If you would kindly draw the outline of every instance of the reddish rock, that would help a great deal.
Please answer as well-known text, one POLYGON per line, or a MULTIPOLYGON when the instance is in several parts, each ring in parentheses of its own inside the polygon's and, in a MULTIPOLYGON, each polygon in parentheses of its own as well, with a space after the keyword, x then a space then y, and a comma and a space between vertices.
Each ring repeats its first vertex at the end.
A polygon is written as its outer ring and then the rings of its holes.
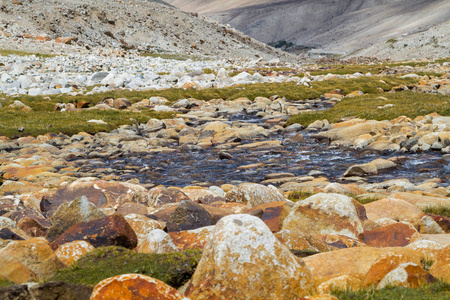
POLYGON ((135 248, 137 244, 137 237, 135 232, 122 215, 116 214, 99 219, 93 220, 88 222, 80 223, 72 227, 59 237, 52 243, 52 247, 55 249, 64 244, 70 242, 77 240, 83 240, 88 242, 95 247, 115 245, 116 246, 121 246, 127 248, 135 248))
POLYGON ((290 212, 294 205, 292 202, 284 201, 280 201, 276 202, 272 202, 263 204, 256 206, 247 213, 253 215, 259 210, 262 210, 262 214, 260 217, 263 222, 267 225, 272 232, 277 232, 281 230, 284 220, 290 212))
POLYGON ((72 40, 70 37, 59 37, 55 39, 55 41, 56 43, 71 44, 72 40))
POLYGON ((376 261, 372 264, 362 283, 363 286, 366 287, 374 285, 377 286, 386 275, 393 270, 397 268, 400 264, 407 263, 411 262, 411 258, 407 255, 400 253, 388 252, 379 256, 376 261))
POLYGON ((366 210, 367 215, 369 219, 375 221, 382 218, 389 218, 398 221, 403 221, 412 223, 414 226, 418 227, 422 218, 425 214, 416 206, 405 201, 400 199, 391 198, 386 198, 369 203, 364 206, 366 210))
POLYGON ((420 235, 411 223, 407 223, 400 222, 398 223, 378 228, 364 233, 364 243, 369 246, 376 247, 404 247, 417 240, 420 239, 420 235))
POLYGON ((400 265, 385 276, 378 285, 377 288, 380 289, 391 286, 398 286, 410 288, 416 288, 437 281, 434 277, 424 270, 419 265, 409 262, 411 263, 404 263, 400 265))
POLYGON ((209 226, 191 230, 186 231, 170 232, 169 234, 172 239, 174 243, 180 250, 193 249, 197 248, 202 250, 205 245, 209 236, 214 229, 214 226, 209 226))
POLYGON ((430 215, 435 222, 447 233, 450 233, 450 217, 434 215, 430 215))
POLYGON ((151 277, 139 274, 125 274, 116 276, 103 280, 96 285, 92 294, 90 300, 114 300, 118 299, 125 300, 182 300, 186 299, 183 295, 179 294, 175 289, 160 281, 151 277))
POLYGON ((140 203, 123 203, 117 208, 116 213, 123 215, 134 214, 139 214, 144 215, 148 213, 147 208, 144 204, 140 203))
POLYGON ((162 221, 153 220, 143 215, 133 214, 129 214, 124 217, 128 223, 133 229, 138 239, 138 245, 142 243, 145 240, 148 233, 155 229, 159 229, 164 230, 166 227, 166 223, 162 221))
POLYGON ((28 234, 29 236, 34 237, 42 237, 46 235, 47 233, 47 228, 43 227, 40 223, 33 218, 28 217, 24 217, 20 219, 18 223, 18 227, 28 234))

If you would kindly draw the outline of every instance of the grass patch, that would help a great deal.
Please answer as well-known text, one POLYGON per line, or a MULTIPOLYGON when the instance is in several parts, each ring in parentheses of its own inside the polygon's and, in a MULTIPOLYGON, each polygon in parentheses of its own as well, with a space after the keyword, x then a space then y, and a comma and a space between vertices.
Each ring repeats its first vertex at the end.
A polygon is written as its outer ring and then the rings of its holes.
POLYGON ((3 107, 0 111, 0 135, 8 136, 13 138, 28 135, 35 136, 49 132, 69 134, 75 134, 81 131, 92 133, 103 131, 109 131, 121 125, 132 123, 131 118, 143 123, 152 118, 169 118, 173 115, 169 113, 157 113, 149 111, 136 112, 122 111, 111 111, 85 110, 74 112, 54 112, 53 108, 56 103, 88 102, 91 107, 108 97, 117 98, 127 98, 132 104, 154 96, 164 97, 171 101, 187 98, 194 98, 202 100, 221 99, 232 100, 242 97, 246 97, 253 101, 257 96, 268 97, 275 95, 283 96, 291 100, 311 99, 320 97, 323 93, 339 88, 345 93, 349 93, 355 90, 361 90, 367 93, 376 93, 378 88, 388 91, 394 86, 402 84, 410 84, 416 82, 412 79, 391 77, 368 78, 364 77, 350 80, 342 79, 314 82, 312 88, 297 85, 293 82, 283 83, 270 83, 250 84, 231 87, 194 90, 188 90, 177 88, 162 90, 134 91, 126 90, 117 90, 81 96, 74 96, 62 94, 47 97, 22 95, 17 97, 11 97, 3 96, 2 101, 3 107), (19 100, 33 109, 30 113, 14 110, 7 106, 15 101, 19 100), (105 121, 109 125, 98 125, 86 123, 89 119, 99 119, 105 121), (24 132, 18 132, 19 127, 24 127, 24 132))
POLYGON ((426 214, 430 214, 448 217, 450 217, 450 207, 448 206, 441 205, 439 206, 430 206, 423 209, 421 210, 426 214))
POLYGON ((362 194, 360 195, 351 195, 353 196, 350 196, 363 205, 376 201, 380 200, 384 198, 383 195, 366 194, 362 194))
POLYGON ((15 284, 15 283, 12 282, 8 280, 4 279, 0 279, 0 288, 3 288, 8 287, 15 284))
POLYGON ((356 117, 373 120, 390 120, 403 115, 413 118, 435 112, 442 115, 450 115, 450 96, 434 94, 415 93, 407 91, 408 92, 384 93, 383 97, 388 99, 385 100, 376 95, 368 95, 352 98, 345 98, 330 109, 326 111, 319 111, 299 114, 288 119, 287 124, 299 123, 306 127, 316 120, 326 119, 333 123, 337 122, 341 119, 347 117, 356 117), (380 109, 377 107, 392 104, 395 106, 380 109))
POLYGON ((294 202, 297 202, 305 199, 309 197, 315 195, 313 194, 317 194, 317 192, 303 191, 293 191, 289 194, 288 199, 294 202))
POLYGON ((357 291, 333 291, 332 294, 341 300, 345 300, 349 299, 354 300, 369 300, 403 299, 426 300, 442 300, 450 298, 450 285, 442 282, 439 282, 427 285, 418 288, 389 287, 378 290, 372 289, 357 291))
POLYGON ((149 119, 154 118, 163 119, 172 117, 172 113, 164 113, 151 111, 135 112, 108 110, 110 111, 90 110, 86 110, 70 112, 63 112, 43 111, 37 110, 26 112, 9 109, 0 111, 0 136, 6 136, 11 138, 15 138, 23 136, 36 136, 48 133, 61 133, 71 135, 81 132, 86 132, 92 134, 99 132, 107 132, 117 128, 121 125, 130 124, 134 124, 133 119, 140 123, 146 123, 149 119), (105 121, 107 124, 103 124, 88 123, 87 121, 92 119, 105 121), (23 126, 23 131, 19 131, 23 126))
POLYGON ((27 52, 23 51, 16 50, 0 49, 0 56, 16 55, 19 56, 29 56, 34 55, 37 57, 44 58, 53 57, 57 56, 54 54, 36 53, 27 52))
POLYGON ((158 279, 175 288, 180 287, 190 279, 201 257, 201 250, 190 250, 166 254, 146 254, 140 253, 120 247, 111 246, 98 248, 85 255, 71 266, 67 268, 60 270, 51 278, 47 281, 63 281, 76 284, 95 285, 102 280, 114 276, 122 274, 133 273, 143 274, 158 279))

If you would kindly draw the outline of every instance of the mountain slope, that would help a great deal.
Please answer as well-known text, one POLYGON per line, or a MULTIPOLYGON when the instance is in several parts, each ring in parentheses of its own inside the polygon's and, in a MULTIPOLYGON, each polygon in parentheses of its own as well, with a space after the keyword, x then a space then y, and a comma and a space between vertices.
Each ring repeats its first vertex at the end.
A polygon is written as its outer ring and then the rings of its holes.
POLYGON ((2 1, 0 8, 0 40, 6 36, 33 38, 37 36, 47 36, 53 40, 58 37, 71 37, 73 42, 80 46, 90 48, 97 47, 108 48, 135 48, 145 51, 200 55, 200 54, 227 57, 258 57, 273 58, 279 56, 288 57, 284 53, 255 40, 233 29, 201 16, 183 12, 176 8, 153 1, 146 1, 136 0, 132 2, 98 0, 94 1, 82 0, 65 1, 61 0, 35 0, 31 1, 2 1))
POLYGON ((168 0, 167 2, 182 8, 203 13, 215 19, 228 24, 261 41, 268 43, 283 41, 288 41, 300 46, 319 48, 318 52, 349 53, 361 48, 365 48, 375 43, 385 42, 391 38, 429 29, 450 19, 450 0, 432 0, 428 1, 418 0, 401 1, 397 0, 291 0, 285 1, 251 0, 238 2, 232 1, 231 9, 217 10, 221 7, 218 0, 196 0, 195 6, 186 0, 168 0))

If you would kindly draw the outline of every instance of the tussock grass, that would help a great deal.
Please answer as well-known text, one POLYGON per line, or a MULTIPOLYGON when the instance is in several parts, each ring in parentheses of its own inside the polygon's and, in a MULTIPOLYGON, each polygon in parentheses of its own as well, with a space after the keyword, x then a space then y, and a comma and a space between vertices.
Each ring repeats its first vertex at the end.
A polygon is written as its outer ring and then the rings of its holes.
POLYGON ((450 206, 446 206, 442 205, 440 206, 430 206, 423 209, 422 210, 424 213, 429 214, 437 215, 441 216, 450 217, 450 206))
POLYGON ((321 111, 299 114, 290 118, 287 124, 298 123, 307 126, 316 120, 328 119, 332 123, 337 122, 341 119, 347 117, 357 117, 365 119, 384 120, 390 120, 403 115, 413 118, 435 112, 442 115, 450 115, 450 96, 431 94, 416 93, 407 91, 408 92, 384 93, 381 95, 388 100, 381 99, 378 95, 365 95, 360 97, 350 98, 345 98, 330 109, 326 111, 321 111), (394 106, 381 109, 377 107, 392 103, 394 106))
POLYGON ((47 281, 63 281, 76 284, 95 285, 102 280, 117 275, 133 273, 143 274, 158 279, 175 288, 178 288, 188 281, 193 273, 201 257, 201 250, 190 250, 166 254, 147 254, 139 253, 125 248, 110 246, 112 247, 100 247, 90 252, 82 257, 70 267, 60 270, 51 278, 47 281))
POLYGON ((426 300, 439 300, 450 299, 450 285, 443 282, 436 282, 436 283, 425 285, 419 288, 391 287, 387 287, 379 290, 373 289, 369 289, 357 291, 333 291, 332 294, 341 300, 345 300, 349 299, 354 300, 369 300, 403 299, 426 300))

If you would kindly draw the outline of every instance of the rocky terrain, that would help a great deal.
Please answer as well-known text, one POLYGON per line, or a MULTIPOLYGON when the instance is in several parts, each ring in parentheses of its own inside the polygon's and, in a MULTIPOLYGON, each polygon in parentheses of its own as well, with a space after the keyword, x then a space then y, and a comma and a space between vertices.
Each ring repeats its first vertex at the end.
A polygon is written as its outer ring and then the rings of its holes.
MULTIPOLYGON (((450 298, 450 63, 447 59, 400 62, 363 57, 343 61, 333 58, 308 65, 243 35, 234 29, 176 9, 162 2, 80 1, 3 1, 0 10, 0 255, 0 299, 118 299, 209 299, 365 299, 368 293, 387 299, 450 298)), ((394 50, 406 42, 419 49, 407 36, 391 42, 394 50)), ((374 48, 382 56, 387 55, 382 48, 374 48)), ((436 34, 445 32, 441 27, 434 27, 436 34)), ((240 3, 229 1, 229 9, 240 3)))
POLYGON ((312 49, 311 54, 336 54, 349 55, 355 51, 375 45, 376 49, 371 49, 364 52, 366 56, 393 57, 400 59, 444 57, 449 55, 448 48, 449 26, 444 24, 450 17, 450 4, 446 1, 423 1, 419 0, 411 1, 369 1, 365 0, 353 1, 346 0, 332 1, 229 1, 224 5, 218 1, 195 1, 169 0, 168 2, 186 11, 201 13, 238 29, 246 34, 266 43, 272 43, 280 45, 287 44, 292 50, 307 50, 312 49), (425 31, 434 26, 441 26, 439 32, 428 32, 425 38, 420 33, 413 38, 408 38, 409 42, 402 43, 391 52, 388 46, 383 47, 387 41, 393 38, 402 39, 403 36, 425 31), (419 44, 423 47, 419 53, 413 51, 419 44), (433 49, 442 47, 446 49, 433 49))
POLYGON ((54 52, 59 53, 73 50, 87 54, 86 50, 98 47, 103 51, 110 49, 134 49, 147 52, 166 53, 177 53, 183 55, 204 55, 228 57, 262 57, 267 58, 286 57, 287 55, 247 36, 236 30, 192 13, 184 13, 173 7, 152 1, 133 1, 127 4, 120 1, 50 1, 46 0, 28 1, 2 1, 0 12, 0 45, 2 49, 18 49, 31 52, 54 52), (73 44, 78 47, 65 47, 57 44, 73 44))

